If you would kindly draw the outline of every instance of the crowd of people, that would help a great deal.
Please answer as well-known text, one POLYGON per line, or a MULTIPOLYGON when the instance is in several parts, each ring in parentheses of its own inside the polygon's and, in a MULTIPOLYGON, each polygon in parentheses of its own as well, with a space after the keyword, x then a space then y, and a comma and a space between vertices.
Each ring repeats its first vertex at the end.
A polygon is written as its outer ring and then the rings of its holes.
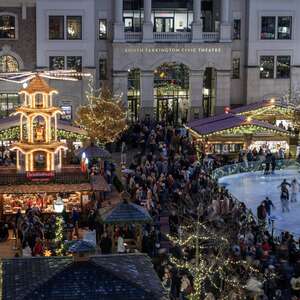
MULTIPOLYGON (((166 235, 167 231, 172 236, 180 238, 182 233, 182 227, 199 221, 207 226, 216 236, 225 237, 230 243, 224 254, 224 260, 243 261, 258 271, 247 278, 246 269, 237 269, 235 274, 244 284, 239 286, 243 292, 243 298, 239 295, 240 290, 234 289, 230 291, 218 290, 210 282, 205 282, 200 299, 211 300, 221 299, 226 293, 227 299, 246 299, 281 300, 300 300, 300 255, 299 242, 289 232, 284 232, 277 238, 268 229, 266 220, 274 206, 271 200, 266 198, 257 210, 257 220, 243 203, 234 198, 224 187, 220 187, 211 175, 211 171, 222 164, 221 160, 208 157, 196 151, 196 146, 184 128, 175 128, 162 123, 152 123, 148 121, 134 124, 121 145, 121 162, 124 168, 129 170, 124 176, 124 187, 131 201, 145 208, 153 218, 153 223, 143 227, 142 251, 148 254, 153 260, 155 268, 171 300, 186 300, 190 294, 195 292, 195 279, 189 269, 178 268, 169 258, 175 256, 193 262, 196 254, 194 245, 187 245, 180 247, 170 241, 166 235), (162 222, 163 218, 168 218, 168 231, 162 222), (134 148, 132 157, 127 153, 134 148)), ((23 249, 23 256, 41 256, 55 237, 55 215, 43 223, 36 211, 29 209, 24 216, 19 211, 15 217, 15 234, 18 238, 23 249)), ((97 207, 88 212, 87 223, 90 230, 96 230, 101 233, 98 243, 102 254, 113 253, 113 242, 110 235, 97 222, 97 207)), ((269 172, 275 169, 273 155, 253 149, 252 151, 241 152, 239 160, 249 162, 257 160, 265 161, 269 158, 269 172)), ((124 239, 132 237, 135 228, 132 226, 116 227, 114 238, 117 242, 117 252, 123 254, 126 250, 124 239)), ((111 164, 105 166, 105 176, 109 184, 113 184, 116 174, 115 166, 111 164)), ((65 216, 65 223, 78 229, 79 214, 75 210, 71 215, 65 216)), ((4 241, 7 237, 7 227, 0 223, 0 239, 4 241)), ((213 248, 205 255, 213 261, 215 253, 213 248)), ((285 182, 280 187, 282 195, 289 185, 285 182)), ((297 200, 292 188, 291 200, 297 200)))
MULTIPOLYGON (((276 238, 269 232, 265 224, 259 223, 243 203, 238 201, 231 196, 226 189, 220 187, 211 177, 209 172, 216 163, 203 156, 200 162, 197 158, 195 146, 185 130, 168 127, 163 124, 139 123, 132 130, 132 147, 138 148, 139 152, 128 166, 133 172, 126 176, 126 188, 134 202, 145 207, 154 219, 153 225, 144 227, 143 251, 147 253, 154 259, 157 271, 171 299, 187 299, 188 295, 194 291, 194 279, 189 271, 179 269, 169 261, 168 257, 178 250, 175 245, 169 243, 169 249, 161 249, 165 238, 162 230, 160 220, 167 212, 169 216, 169 230, 171 235, 180 236, 181 225, 186 223, 187 218, 194 223, 198 218, 219 234, 227 236, 230 241, 230 250, 227 255, 237 260, 246 261, 259 271, 254 278, 250 278, 245 287, 247 299, 253 299, 253 295, 259 295, 260 299, 271 300, 300 299, 300 288, 298 283, 300 279, 300 256, 299 245, 292 235, 287 232, 276 238)), ((221 299, 220 293, 213 288, 207 289, 200 299, 221 299)), ((264 204, 269 214, 272 207, 271 199, 265 199, 264 204)), ((228 299, 239 299, 237 295, 232 292, 228 299)), ((188 249, 179 249, 180 256, 188 249)), ((254 152, 254 156, 258 158, 259 154, 254 152)), ((194 253, 189 258, 194 260, 194 253)), ((240 274, 242 278, 246 274, 240 274)), ((124 153, 122 157, 124 164, 124 153)))

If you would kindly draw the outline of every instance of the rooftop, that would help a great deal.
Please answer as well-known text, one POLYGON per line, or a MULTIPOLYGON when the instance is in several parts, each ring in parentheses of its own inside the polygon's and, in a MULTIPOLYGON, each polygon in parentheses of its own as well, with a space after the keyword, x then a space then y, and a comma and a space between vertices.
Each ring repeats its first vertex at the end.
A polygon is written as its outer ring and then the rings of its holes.
POLYGON ((93 300, 161 300, 166 300, 161 283, 153 268, 151 261, 146 255, 140 254, 128 254, 124 255, 113 255, 91 256, 88 261, 77 262, 71 257, 45 257, 5 259, 1 261, 2 276, 2 298, 8 300, 40 300, 44 299, 51 300, 65 299, 74 300, 80 300, 84 299, 93 300))
POLYGON ((49 94, 52 92, 56 92, 56 90, 55 89, 50 87, 45 80, 38 75, 36 75, 29 83, 27 87, 20 90, 20 93, 24 93, 23 92, 31 94, 37 93, 37 92, 49 94))

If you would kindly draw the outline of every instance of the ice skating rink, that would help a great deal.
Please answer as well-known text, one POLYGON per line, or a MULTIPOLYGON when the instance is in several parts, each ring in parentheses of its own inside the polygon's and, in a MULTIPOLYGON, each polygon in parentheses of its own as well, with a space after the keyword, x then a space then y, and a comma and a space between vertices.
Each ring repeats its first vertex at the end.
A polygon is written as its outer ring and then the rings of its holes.
POLYGON ((299 238, 300 234, 300 192, 297 196, 298 203, 289 203, 290 212, 282 214, 280 198, 280 188, 277 188, 285 178, 290 183, 295 177, 300 184, 300 176, 299 169, 286 169, 277 171, 274 175, 265 176, 262 172, 243 173, 227 176, 219 179, 219 183, 226 186, 230 193, 238 199, 246 204, 246 206, 256 215, 256 208, 267 195, 272 200, 276 208, 272 213, 275 219, 274 227, 275 227, 277 233, 281 231, 289 231, 299 238))

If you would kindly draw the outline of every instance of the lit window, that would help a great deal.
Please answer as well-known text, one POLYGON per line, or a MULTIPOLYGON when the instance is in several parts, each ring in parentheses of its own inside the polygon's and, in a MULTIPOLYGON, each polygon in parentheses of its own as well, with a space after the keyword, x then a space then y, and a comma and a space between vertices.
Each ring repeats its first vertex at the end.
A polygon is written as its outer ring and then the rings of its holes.
POLYGON ((15 39, 16 37, 16 24, 15 17, 10 15, 1 15, 0 18, 0 39, 15 39))
POLYGON ((49 59, 49 66, 50 70, 61 70, 65 69, 65 57, 63 56, 50 56, 49 59))
POLYGON ((7 55, 2 55, 4 56, 0 56, 0 73, 17 72, 19 71, 19 66, 17 61, 14 57, 7 55))
POLYGON ((52 40, 60 40, 64 39, 64 16, 49 16, 49 39, 52 40))
POLYGON ((291 39, 292 23, 292 17, 290 16, 285 16, 283 17, 278 17, 278 27, 277 38, 280 39, 291 39))
POLYGON ((99 39, 107 39, 107 20, 103 19, 100 19, 99 22, 99 39))
POLYGON ((276 73, 276 78, 281 79, 286 79, 290 78, 290 65, 291 57, 289 56, 277 56, 276 73))
POLYGON ((80 56, 68 56, 67 59, 67 69, 72 70, 76 70, 78 72, 82 72, 82 57, 80 56))
POLYGON ((263 79, 273 79, 274 77, 274 56, 261 56, 260 59, 260 78, 263 79))
POLYGON ((61 119, 64 120, 68 120, 68 121, 72 120, 72 106, 70 105, 63 105, 62 104, 61 109, 64 113, 65 114, 61 115, 61 119))
POLYGON ((234 58, 232 62, 232 79, 239 79, 240 77, 240 58, 234 58))
POLYGON ((107 78, 107 60, 105 59, 99 59, 99 76, 100 80, 106 80, 107 78))
POLYGON ((15 107, 19 106, 20 104, 20 99, 18 94, 0 94, 0 118, 9 116, 15 109, 15 107))
POLYGON ((267 16, 263 16, 261 22, 261 39, 275 39, 275 33, 276 21, 276 17, 270 16, 272 17, 267 16))
POLYGON ((233 24, 233 40, 240 40, 241 38, 241 20, 239 19, 234 19, 233 24))
POLYGON ((81 40, 82 38, 82 17, 80 16, 68 16, 67 19, 67 39, 70 40, 81 40))

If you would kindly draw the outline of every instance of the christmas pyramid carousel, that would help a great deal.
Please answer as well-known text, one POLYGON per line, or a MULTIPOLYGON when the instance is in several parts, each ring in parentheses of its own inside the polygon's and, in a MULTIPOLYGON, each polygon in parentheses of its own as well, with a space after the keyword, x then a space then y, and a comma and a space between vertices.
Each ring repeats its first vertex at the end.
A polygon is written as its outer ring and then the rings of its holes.
POLYGON ((53 95, 58 93, 56 90, 48 86, 44 79, 37 75, 30 81, 28 86, 19 92, 24 98, 23 105, 16 110, 15 115, 20 115, 20 139, 17 143, 13 144, 11 150, 17 151, 17 168, 18 172, 50 171, 60 171, 62 164, 62 151, 67 148, 65 144, 57 140, 57 116, 63 113, 58 107, 53 106, 53 95))

